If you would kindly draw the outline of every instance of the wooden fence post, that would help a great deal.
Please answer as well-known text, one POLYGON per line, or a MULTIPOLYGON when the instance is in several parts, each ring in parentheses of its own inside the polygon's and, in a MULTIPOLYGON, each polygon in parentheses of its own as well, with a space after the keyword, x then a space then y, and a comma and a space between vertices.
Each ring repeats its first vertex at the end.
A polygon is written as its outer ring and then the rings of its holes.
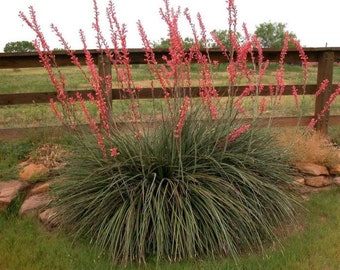
POLYGON ((98 72, 101 77, 103 80, 101 83, 101 89, 106 99, 106 102, 108 106, 109 111, 107 116, 108 122, 111 122, 112 118, 112 67, 111 62, 108 56, 104 54, 99 54, 98 57, 98 72), (108 82, 107 77, 108 76, 111 78, 108 82))
POLYGON ((99 74, 104 80, 101 87, 105 94, 107 94, 108 101, 110 103, 110 107, 112 107, 112 80, 110 80, 110 84, 108 86, 107 83, 109 83, 105 81, 107 76, 113 77, 112 76, 112 68, 110 60, 105 54, 99 54, 98 57, 98 70, 99 74), (107 93, 106 92, 107 88, 109 88, 109 92, 107 93))
MULTIPOLYGON (((323 51, 320 56, 318 62, 317 85, 318 89, 320 85, 326 78, 329 82, 324 92, 319 95, 316 99, 315 104, 315 119, 317 119, 321 113, 326 103, 329 99, 332 91, 333 75, 334 56, 334 52, 330 51, 323 51)), ((317 122, 315 127, 317 131, 325 135, 329 134, 328 133, 329 111, 325 112, 317 122)))

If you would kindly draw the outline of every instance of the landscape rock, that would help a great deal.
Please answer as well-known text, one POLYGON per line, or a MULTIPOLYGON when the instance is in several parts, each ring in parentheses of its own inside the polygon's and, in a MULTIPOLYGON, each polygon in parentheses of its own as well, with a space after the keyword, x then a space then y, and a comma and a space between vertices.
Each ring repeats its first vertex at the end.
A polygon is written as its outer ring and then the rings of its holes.
POLYGON ((296 163, 295 166, 298 171, 302 173, 311 175, 316 176, 325 175, 329 175, 329 172, 326 166, 324 166, 312 163, 304 162, 298 162, 300 163, 296 163))
POLYGON ((49 208, 39 214, 39 219, 44 225, 46 227, 49 229, 51 229, 58 226, 59 224, 59 223, 55 217, 56 212, 56 208, 49 208))
POLYGON ((334 177, 333 179, 333 183, 337 186, 340 187, 340 177, 334 177))
POLYGON ((30 196, 41 193, 45 193, 48 192, 50 187, 52 183, 52 181, 50 181, 46 182, 38 183, 31 188, 28 194, 28 196, 30 196))
POLYGON ((15 180, 11 180, 13 181, 4 182, 0 182, 0 210, 4 210, 18 194, 21 191, 28 186, 28 183, 21 181, 15 180))
POLYGON ((312 187, 319 188, 331 185, 332 183, 332 181, 330 177, 326 176, 309 176, 305 178, 305 185, 312 187))
POLYGON ((340 164, 338 164, 334 166, 329 169, 330 173, 330 174, 335 175, 340 175, 340 164))
POLYGON ((19 211, 19 215, 23 216, 28 215, 33 213, 33 214, 37 212, 48 205, 52 200, 49 194, 47 193, 40 193, 27 197, 29 198, 26 198, 21 207, 19 211))
POLYGON ((19 174, 20 179, 23 180, 30 182, 34 182, 35 181, 37 177, 41 177, 48 174, 49 173, 49 169, 45 166, 42 164, 34 164, 32 163, 23 168, 19 174))
POLYGON ((300 185, 304 185, 305 183, 305 179, 302 177, 298 177, 294 179, 294 184, 300 185))
POLYGON ((335 152, 336 157, 340 159, 340 149, 337 149, 336 154, 335 152))

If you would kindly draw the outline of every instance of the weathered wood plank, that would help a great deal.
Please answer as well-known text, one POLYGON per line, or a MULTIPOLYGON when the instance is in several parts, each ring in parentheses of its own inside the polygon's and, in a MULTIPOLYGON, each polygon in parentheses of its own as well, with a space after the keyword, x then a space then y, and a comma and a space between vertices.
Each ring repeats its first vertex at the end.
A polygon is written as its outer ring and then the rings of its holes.
MULTIPOLYGON (((28 52, 26 53, 0 53, 0 69, 13 68, 40 67, 41 65, 38 58, 38 54, 34 52, 28 52)), ((340 62, 340 48, 303 48, 308 57, 308 61, 316 62, 320 59, 320 54, 326 51, 330 51, 334 53, 334 58, 336 62, 340 62)), ((145 57, 143 49, 129 49, 130 64, 145 64, 145 57)), ((273 48, 263 49, 263 55, 265 60, 268 59, 273 62, 278 61, 280 57, 281 49, 273 48)), ((65 51, 56 51, 55 53, 58 66, 67 66, 72 65, 68 55, 65 51)), ((209 55, 211 60, 216 60, 222 63, 228 62, 228 57, 224 56, 219 49, 209 49, 209 55)), ((287 63, 299 63, 299 52, 295 49, 289 49, 285 58, 287 63)), ((164 55, 168 55, 168 51, 165 49, 155 49, 154 51, 156 60, 161 63, 164 62, 163 57, 164 55)), ((85 53, 81 50, 76 50, 75 53, 81 63, 85 63, 85 53)), ((101 53, 97 50, 90 50, 95 62, 97 62, 98 57, 101 53)), ((254 50, 254 56, 257 57, 257 52, 254 50)), ((207 53, 203 49, 202 53, 207 53)))
POLYGON ((316 124, 316 129, 322 133, 327 135, 328 128, 329 114, 329 110, 323 111, 324 107, 326 103, 329 99, 331 95, 332 91, 333 73, 333 69, 335 57, 334 52, 330 51, 326 51, 321 54, 318 63, 317 84, 319 87, 324 80, 330 81, 326 88, 321 94, 316 97, 315 104, 315 119, 318 119, 318 122, 316 124))
MULTIPOLYGON (((0 94, 0 105, 18 105, 22 104, 43 103, 48 103, 52 97, 55 101, 57 97, 56 93, 51 91, 31 93, 2 94, 0 94)), ((163 89, 159 88, 143 88, 139 93, 139 98, 141 99, 160 98, 164 97, 163 89)), ((91 93, 94 94, 93 90, 80 90, 78 91, 68 91, 66 92, 69 97, 75 97, 76 92, 81 93, 85 100, 87 98, 87 94, 91 93)), ((112 89, 112 100, 124 98, 120 90, 118 89, 112 89)), ((191 89, 185 88, 186 93, 191 92, 192 97, 199 97, 199 87, 192 87, 191 89)), ((305 94, 310 95, 315 94, 316 90, 316 85, 307 85, 305 89, 305 94)), ((227 87, 220 86, 215 88, 220 96, 227 96, 227 87)), ((292 85, 286 85, 283 95, 292 95, 292 85)), ((263 91, 258 95, 263 96, 270 96, 270 91, 268 86, 265 86, 263 91)), ((245 86, 240 86, 236 94, 239 95, 244 90, 245 86)), ((297 86, 302 92, 302 85, 297 85, 297 86)), ((335 89, 336 85, 332 85, 332 89, 335 89)))

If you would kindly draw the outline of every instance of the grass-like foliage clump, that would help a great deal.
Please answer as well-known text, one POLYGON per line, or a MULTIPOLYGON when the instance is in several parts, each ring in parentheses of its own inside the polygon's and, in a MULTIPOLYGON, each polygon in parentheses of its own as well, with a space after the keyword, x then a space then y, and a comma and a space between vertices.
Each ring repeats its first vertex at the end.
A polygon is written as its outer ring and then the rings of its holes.
POLYGON ((179 149, 171 127, 164 122, 143 138, 137 138, 128 132, 115 134, 112 139, 119 144, 119 153, 114 162, 107 163, 95 142, 75 148, 67 169, 67 180, 60 183, 56 190, 57 202, 63 222, 77 235, 86 236, 110 254, 115 261, 143 261, 149 256, 175 261, 183 259, 225 254, 235 256, 243 249, 261 246, 263 239, 274 238, 274 228, 293 220, 294 201, 286 189, 292 179, 292 170, 288 165, 286 152, 276 145, 274 138, 262 131, 251 129, 229 144, 226 139, 231 124, 222 121, 211 126, 199 122, 187 121, 184 126, 179 149))

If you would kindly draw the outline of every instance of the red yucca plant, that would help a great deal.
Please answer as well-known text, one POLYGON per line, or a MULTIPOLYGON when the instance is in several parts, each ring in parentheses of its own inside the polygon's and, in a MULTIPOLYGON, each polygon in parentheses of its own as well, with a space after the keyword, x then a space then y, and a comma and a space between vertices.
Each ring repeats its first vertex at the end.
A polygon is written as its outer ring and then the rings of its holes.
MULTIPOLYGON (((230 255, 236 258, 241 250, 261 246, 263 239, 275 239, 274 228, 293 219, 295 202, 286 189, 293 173, 288 163, 287 151, 278 148, 270 134, 257 128, 257 119, 261 117, 268 102, 272 105, 279 102, 284 90, 284 60, 290 40, 296 45, 301 57, 305 84, 307 80, 307 57, 298 42, 287 35, 276 74, 277 84, 268 86, 272 95, 267 99, 259 96, 264 89, 263 79, 269 65, 263 56, 261 45, 257 37, 248 34, 245 27, 245 42, 239 42, 236 33, 237 12, 233 1, 227 1, 230 47, 226 46, 212 33, 214 39, 229 62, 226 68, 228 80, 223 91, 218 92, 214 85, 214 68, 218 63, 210 60, 207 35, 201 16, 197 14, 198 31, 188 10, 173 9, 166 0, 160 14, 168 29, 170 44, 168 52, 159 63, 141 22, 137 22, 145 53, 145 62, 150 73, 150 88, 146 90, 137 85, 134 81, 126 39, 126 26, 119 23, 113 3, 109 1, 106 11, 110 32, 110 42, 105 38, 100 26, 97 4, 94 0, 95 20, 93 24, 96 34, 98 50, 111 64, 115 75, 100 76, 87 44, 84 33, 80 30, 80 37, 84 45, 85 65, 81 63, 56 26, 51 25, 51 29, 57 35, 73 63, 87 79, 94 91, 85 98, 78 92, 75 97, 68 97, 66 90, 66 78, 57 67, 57 58, 50 49, 39 26, 33 6, 29 8, 30 16, 20 13, 21 17, 37 35, 34 45, 57 93, 57 104, 51 100, 52 108, 60 119, 79 139, 73 149, 73 154, 63 172, 64 180, 59 182, 55 188, 56 217, 66 229, 78 236, 85 236, 111 256, 114 262, 131 261, 145 262, 147 258, 165 259, 175 261, 205 256, 230 255), (123 118, 113 113, 110 93, 114 82, 118 87, 122 98, 127 100, 129 113, 123 118), (154 87, 157 81, 163 94, 162 99, 152 101, 151 115, 142 111, 143 102, 139 98, 141 91, 149 91, 153 95, 158 89, 154 87), (183 14, 191 27, 194 41, 192 46, 186 51, 179 30, 178 20, 183 14), (79 106, 88 121, 92 133, 83 132, 79 126, 78 114, 79 106), (98 118, 90 113, 89 105, 97 108, 98 118), (195 65, 199 78, 195 79, 192 71, 195 65), (244 89, 238 86, 241 81, 247 81, 244 89), (119 126, 123 120, 126 126, 119 126)), ((293 87, 292 92, 298 104, 298 92, 304 90, 293 87)), ((324 91, 325 81, 319 91, 324 91)))

